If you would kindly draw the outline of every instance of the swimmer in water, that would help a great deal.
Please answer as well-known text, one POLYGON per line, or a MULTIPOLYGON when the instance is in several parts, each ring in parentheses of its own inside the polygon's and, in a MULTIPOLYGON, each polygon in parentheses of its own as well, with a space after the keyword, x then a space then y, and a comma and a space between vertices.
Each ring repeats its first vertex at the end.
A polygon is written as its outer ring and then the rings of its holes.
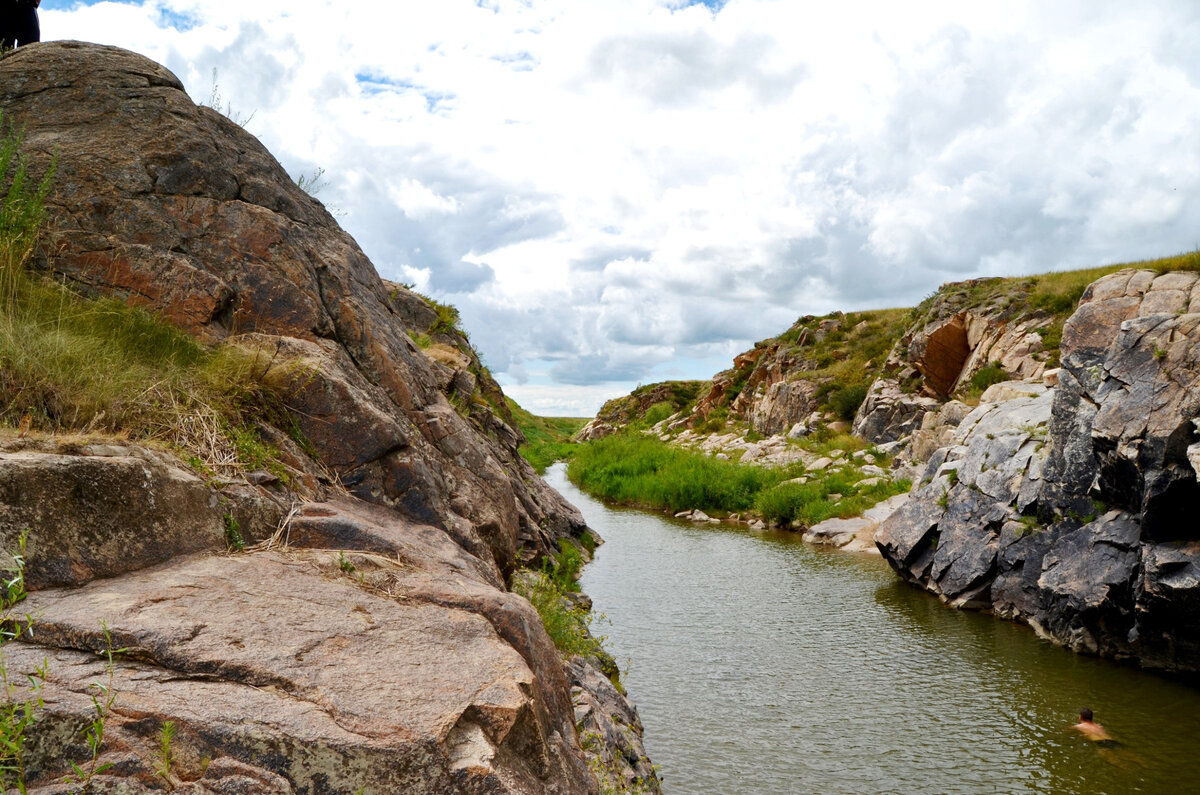
POLYGON ((1103 726, 1095 722, 1093 711, 1089 708, 1082 708, 1079 713, 1079 722, 1070 728, 1079 732, 1088 740, 1102 747, 1116 747, 1120 744, 1105 730, 1103 726))

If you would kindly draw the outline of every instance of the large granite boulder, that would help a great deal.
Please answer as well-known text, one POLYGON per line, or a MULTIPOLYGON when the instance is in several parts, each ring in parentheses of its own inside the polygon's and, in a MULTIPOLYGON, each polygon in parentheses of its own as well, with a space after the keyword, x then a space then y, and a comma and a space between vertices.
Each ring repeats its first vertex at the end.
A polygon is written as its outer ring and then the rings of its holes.
POLYGON ((17 610, 34 618, 34 629, 3 649, 10 682, 45 665, 44 708, 26 746, 26 776, 38 793, 74 791, 64 776, 88 755, 83 733, 94 714, 94 682, 110 683, 115 696, 98 762, 110 765, 89 786, 94 792, 294 793, 597 793, 599 785, 579 744, 569 673, 531 604, 505 588, 512 571, 588 531, 581 517, 516 454, 519 441, 500 394, 460 334, 446 330, 425 300, 380 279, 361 251, 316 201, 302 192, 256 139, 214 111, 193 104, 173 74, 140 56, 106 46, 50 41, 0 56, 0 113, 21 128, 36 170, 56 157, 58 168, 39 265, 82 290, 147 306, 206 342, 229 342, 257 355, 263 381, 283 397, 290 418, 262 417, 257 427, 298 475, 289 493, 264 472, 236 481, 199 476, 170 455, 124 441, 10 442, 0 448, 0 538, 8 552, 27 530, 27 581, 32 593, 17 610), (173 780, 156 777, 156 733, 169 720, 177 726, 173 780), (249 546, 243 554, 224 553, 235 530, 249 546), (109 644, 122 650, 109 672, 103 658, 109 644), (410 335, 432 337, 427 354, 410 335))
POLYGON ((910 393, 903 390, 899 382, 893 378, 879 378, 874 381, 856 415, 852 428, 853 433, 877 444, 897 441, 907 436, 920 427, 924 417, 930 412, 936 411, 940 405, 938 400, 924 395, 910 393))
POLYGON ((767 386, 760 397, 754 401, 749 411, 750 421, 754 430, 766 437, 785 433, 797 423, 802 422, 816 410, 819 404, 816 398, 817 384, 809 379, 775 381, 767 386))
POLYGON ((1078 651, 1137 660, 1144 666, 1168 670, 1199 671, 1200 559, 1196 547, 1200 532, 1194 515, 1200 496, 1197 475, 1200 447, 1196 425, 1200 409, 1200 282, 1197 274, 1126 270, 1100 279, 1086 290, 1077 312, 1065 324, 1057 387, 997 385, 958 427, 951 444, 933 453, 909 503, 876 532, 879 549, 903 578, 958 606, 988 609, 1002 616, 1027 622, 1045 636, 1078 651))
POLYGON ((242 342, 277 353, 274 370, 293 374, 286 400, 292 421, 312 446, 290 449, 298 465, 319 477, 336 480, 361 498, 389 506, 485 545, 499 566, 511 570, 520 550, 535 556, 555 549, 558 538, 584 533, 581 515, 542 482, 516 452, 521 436, 506 425, 504 404, 491 396, 496 410, 456 409, 443 390, 453 391, 435 363, 415 345, 408 331, 425 332, 431 319, 405 287, 383 282, 366 256, 317 201, 300 189, 257 139, 216 111, 193 103, 174 74, 144 57, 115 48, 76 42, 50 42, 23 48, 0 59, 0 110, 8 122, 25 129, 25 149, 39 169, 57 157, 57 175, 47 209, 51 244, 44 247, 39 264, 86 291, 115 296, 156 310, 171 322, 205 340, 242 342))

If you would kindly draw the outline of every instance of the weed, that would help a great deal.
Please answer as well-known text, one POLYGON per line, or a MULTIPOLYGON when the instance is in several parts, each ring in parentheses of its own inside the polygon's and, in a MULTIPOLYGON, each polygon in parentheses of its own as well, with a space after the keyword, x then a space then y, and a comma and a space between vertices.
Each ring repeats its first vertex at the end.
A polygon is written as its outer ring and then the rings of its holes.
POLYGON ((302 174, 296 179, 297 186, 311 196, 316 197, 318 193, 326 187, 328 183, 323 181, 322 178, 325 173, 325 169, 321 167, 317 167, 314 171, 311 176, 302 174))
POLYGON ((869 386, 865 383, 859 383, 839 388, 830 395, 829 405, 840 418, 846 421, 853 420, 859 408, 866 398, 869 386))
POLYGON ((356 571, 356 567, 345 557, 344 551, 339 551, 338 564, 340 570, 344 573, 349 575, 354 573, 356 571))
POLYGON ((1010 380, 1011 376, 1000 364, 992 362, 988 364, 976 372, 970 379, 970 393, 975 394, 981 394, 994 384, 1010 380))
POLYGON ((240 524, 231 512, 224 515, 225 539, 229 550, 235 552, 239 552, 244 550, 246 545, 243 537, 240 532, 240 524))
POLYGON ((164 780, 169 787, 173 787, 172 770, 173 763, 172 742, 176 732, 176 727, 173 721, 165 721, 160 729, 158 734, 159 746, 159 757, 155 764, 155 774, 164 780))
POLYGON ((215 110, 228 118, 240 127, 245 128, 254 118, 256 111, 252 112, 247 116, 232 108, 231 102, 225 101, 222 109, 223 98, 220 92, 218 82, 218 71, 215 66, 212 71, 212 84, 210 94, 207 100, 198 104, 215 110))
POLYGON ((560 590, 564 592, 575 592, 579 590, 578 578, 585 561, 579 547, 569 539, 560 539, 559 544, 560 551, 549 559, 543 561, 542 573, 560 590))
POLYGON ((106 724, 116 700, 116 693, 113 686, 115 671, 114 656, 126 652, 125 648, 113 650, 111 634, 106 623, 101 624, 105 645, 102 653, 105 658, 106 682, 94 682, 90 685, 93 710, 92 718, 85 729, 85 738, 91 756, 85 767, 73 761, 69 761, 73 774, 66 777, 66 783, 79 783, 86 793, 93 778, 111 767, 111 763, 98 764, 98 760, 103 747, 106 724))
POLYGON ((43 706, 42 691, 47 672, 46 662, 26 676, 25 698, 17 698, 17 684, 11 678, 4 657, 4 647, 24 633, 32 631, 33 618, 27 614, 23 617, 12 616, 12 609, 26 598, 26 592, 24 572, 27 531, 18 538, 18 550, 10 555, 11 561, 5 568, 4 591, 0 598, 4 613, 0 625, 0 699, 0 791, 7 792, 10 787, 25 793, 24 749, 28 731, 37 720, 43 706))
POLYGON ((580 655, 590 657, 609 657, 603 646, 603 638, 594 637, 590 632, 592 617, 588 612, 572 606, 565 596, 565 592, 545 573, 525 571, 514 576, 513 591, 524 597, 537 609, 547 633, 564 656, 580 655))

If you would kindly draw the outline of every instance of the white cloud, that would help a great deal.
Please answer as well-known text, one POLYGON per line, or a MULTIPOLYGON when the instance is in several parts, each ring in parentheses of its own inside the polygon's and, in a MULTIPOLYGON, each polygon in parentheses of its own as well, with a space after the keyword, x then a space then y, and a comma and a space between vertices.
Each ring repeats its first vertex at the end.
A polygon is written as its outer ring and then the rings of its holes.
POLYGON ((1188 2, 860 2, 816 4, 768 0, 730 0, 719 10, 678 0, 364 0, 349 4, 320 0, 154 0, 86 5, 44 0, 42 18, 45 38, 83 37, 134 49, 169 65, 200 100, 210 97, 214 67, 223 99, 237 112, 255 114, 250 126, 295 176, 325 167, 328 187, 321 193, 385 276, 409 281, 459 305, 467 327, 493 369, 565 407, 570 389, 584 401, 667 375, 706 377, 752 341, 782 331, 798 314, 914 302, 947 279, 1139 259, 1197 247, 1200 215, 1200 9, 1188 2))

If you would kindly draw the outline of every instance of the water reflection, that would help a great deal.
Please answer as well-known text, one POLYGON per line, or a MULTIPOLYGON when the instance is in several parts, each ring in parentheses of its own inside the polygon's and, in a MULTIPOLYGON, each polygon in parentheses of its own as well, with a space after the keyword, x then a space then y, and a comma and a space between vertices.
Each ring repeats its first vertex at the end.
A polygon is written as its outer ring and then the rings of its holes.
POLYGON ((663 771, 668 793, 876 793, 880 792, 1011 793, 1072 792, 1171 792, 1200 775, 1200 757, 1190 747, 1200 734, 1200 690, 1118 665, 1078 656, 1041 641, 1025 627, 951 609, 898 581, 881 560, 814 548, 790 534, 759 534, 676 522, 640 512, 607 508, 570 487, 559 467, 547 478, 583 511, 589 523, 608 540, 584 574, 583 586, 610 621, 604 629, 618 660, 630 662, 624 678, 645 722, 647 749, 663 771), (1129 747, 1127 759, 1109 759, 1066 729, 1085 704, 1129 747))

